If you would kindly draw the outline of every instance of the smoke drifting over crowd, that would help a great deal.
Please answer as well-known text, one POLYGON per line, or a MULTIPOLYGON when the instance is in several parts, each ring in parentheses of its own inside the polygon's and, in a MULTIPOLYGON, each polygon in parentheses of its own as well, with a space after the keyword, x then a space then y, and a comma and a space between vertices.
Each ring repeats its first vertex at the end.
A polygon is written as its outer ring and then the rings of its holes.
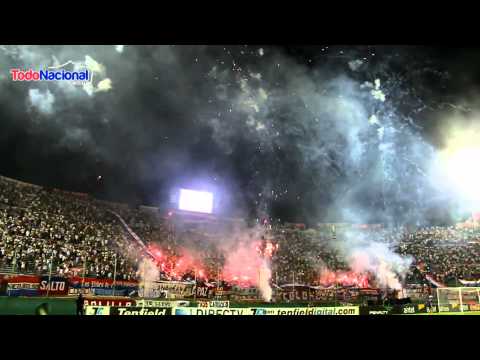
MULTIPOLYGON (((38 184, 91 193, 101 197, 138 204, 157 205, 167 200, 171 188, 182 186, 211 190, 220 201, 219 211, 224 214, 234 213, 254 219, 271 218, 313 224, 319 222, 381 223, 388 225, 450 224, 458 213, 480 210, 479 174, 474 165, 479 156, 477 85, 467 79, 474 78, 475 51, 461 50, 450 58, 436 49, 419 47, 319 46, 308 48, 287 48, 260 46, 16 46, 0 46, 0 110, 0 150, 4 156, 2 174, 38 184), (9 69, 44 69, 50 67, 89 68, 94 80, 78 86, 62 82, 12 82, 9 69)), ((413 259, 400 256, 383 243, 357 232, 348 232, 334 245, 347 261, 351 271, 334 272, 326 268, 320 269, 320 282, 365 286, 372 277, 378 286, 397 289, 413 259)), ((265 301, 271 300, 272 255, 277 249, 273 243, 260 243, 262 228, 240 231, 215 244, 225 259, 217 277, 228 281, 258 286, 265 301)), ((195 279, 206 279, 206 264, 192 246, 186 245, 172 263, 163 249, 153 249, 154 261, 144 260, 140 270, 146 293, 150 282, 158 278, 160 271, 177 280, 193 269, 195 279)))
POLYGON ((348 232, 346 236, 345 240, 337 245, 348 260, 350 267, 355 274, 373 274, 376 283, 382 288, 387 288, 399 290, 402 288, 401 283, 411 264, 413 259, 407 257, 403 257, 397 254, 384 243, 379 242, 374 239, 359 232, 348 232))
POLYGON ((5 71, 0 75, 1 124, 0 141, 2 152, 8 160, 4 173, 28 181, 76 190, 97 192, 112 199, 154 204, 165 200, 170 187, 195 179, 204 187, 215 187, 224 196, 223 211, 239 210, 254 217, 266 216, 305 222, 336 221, 402 223, 421 224, 451 200, 438 191, 438 179, 432 178, 430 168, 445 137, 431 128, 436 120, 449 123, 455 114, 469 112, 477 105, 471 101, 474 87, 461 79, 459 63, 438 56, 438 50, 418 47, 363 47, 319 46, 299 49, 258 46, 18 46, 0 46, 0 64, 5 71), (7 71, 13 68, 41 68, 63 65, 72 67, 87 66, 94 74, 94 81, 81 87, 54 83, 12 82, 7 71), (460 86, 469 86, 468 93, 454 92, 460 86), (101 175, 103 182, 91 185, 101 175))

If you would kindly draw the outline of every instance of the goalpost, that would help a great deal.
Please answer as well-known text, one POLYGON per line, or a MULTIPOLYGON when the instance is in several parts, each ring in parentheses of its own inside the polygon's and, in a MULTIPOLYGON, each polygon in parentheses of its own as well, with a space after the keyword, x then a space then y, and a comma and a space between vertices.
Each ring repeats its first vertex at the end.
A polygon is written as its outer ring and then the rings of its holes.
POLYGON ((437 294, 438 312, 457 312, 476 311, 480 311, 480 287, 447 287, 443 288, 437 288, 437 294))

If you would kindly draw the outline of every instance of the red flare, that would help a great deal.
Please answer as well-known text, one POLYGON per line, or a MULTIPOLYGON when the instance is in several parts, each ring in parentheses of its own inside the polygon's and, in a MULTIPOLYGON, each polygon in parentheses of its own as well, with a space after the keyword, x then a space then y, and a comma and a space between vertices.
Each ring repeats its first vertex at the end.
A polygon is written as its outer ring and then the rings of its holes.
POLYGON ((354 286, 360 288, 369 288, 369 278, 367 274, 361 274, 351 271, 341 271, 335 272, 328 270, 322 272, 319 281, 322 285, 327 286, 337 285, 344 286, 354 286))

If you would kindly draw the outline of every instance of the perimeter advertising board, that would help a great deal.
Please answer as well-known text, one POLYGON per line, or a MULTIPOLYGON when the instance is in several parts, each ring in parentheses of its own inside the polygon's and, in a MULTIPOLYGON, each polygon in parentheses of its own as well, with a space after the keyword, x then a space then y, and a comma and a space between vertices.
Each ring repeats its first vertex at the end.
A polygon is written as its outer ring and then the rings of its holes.
POLYGON ((7 281, 6 292, 8 296, 39 296, 39 291, 40 279, 38 276, 22 275, 14 275, 12 276, 6 276, 5 279, 6 283, 7 281))
POLYGON ((90 306, 87 306, 85 310, 85 315, 105 315, 128 316, 153 316, 176 315, 222 315, 226 316, 262 315, 298 316, 307 315, 359 315, 359 307, 352 306, 342 307, 306 307, 266 308, 223 308, 211 307, 205 308, 183 307, 140 307, 136 306, 130 307, 90 306))
POLYGON ((153 307, 162 308, 181 307, 185 307, 189 306, 190 302, 188 301, 171 301, 153 300, 149 300, 143 299, 145 300, 136 300, 136 306, 139 307, 153 307))
POLYGON ((64 296, 68 294, 69 284, 68 279, 63 277, 58 277, 56 276, 54 277, 43 276, 40 278, 39 293, 40 296, 46 296, 47 294, 50 296, 64 296))
POLYGON ((210 307, 204 308, 180 307, 177 307, 173 309, 173 315, 254 315, 251 310, 251 308, 214 308, 210 307))
POLYGON ((287 316, 318 315, 359 315, 359 306, 350 306, 348 307, 303 307, 267 308, 218 308, 214 307, 206 308, 198 308, 178 307, 174 309, 174 314, 177 315, 274 315, 287 316))
POLYGON ((228 301, 198 301, 198 307, 203 308, 229 308, 230 306, 230 302, 228 301))
POLYGON ((339 301, 353 301, 362 298, 366 300, 374 300, 378 298, 379 294, 379 289, 347 288, 326 288, 322 289, 305 286, 300 286, 296 285, 295 287, 291 286, 283 286, 283 291, 279 291, 278 297, 285 301, 334 301, 335 299, 339 301))
POLYGON ((134 281, 118 280, 114 282, 112 279, 83 278, 76 276, 71 278, 70 279, 70 289, 69 294, 73 295, 77 292, 85 293, 81 290, 88 290, 88 293, 91 294, 107 296, 113 296, 113 288, 115 284, 115 296, 127 296, 136 291, 138 291, 138 282, 134 281))
POLYGON ((109 306, 86 306, 85 309, 85 315, 89 315, 106 316, 110 315, 110 311, 111 307, 109 306))
POLYGON ((87 306, 85 310, 85 315, 100 315, 123 316, 163 316, 172 314, 172 308, 148 307, 121 307, 99 306, 87 306))
POLYGON ((119 306, 128 307, 137 305, 135 299, 123 298, 125 299, 119 298, 115 298, 111 297, 113 298, 85 298, 84 301, 84 306, 105 306, 103 307, 119 306))
POLYGON ((110 315, 119 316, 163 316, 172 314, 172 308, 147 307, 112 307, 110 310, 110 315))
MULTIPOLYGON (((164 281, 159 281, 155 282, 148 283, 148 295, 154 295, 152 296, 144 296, 147 297, 162 297, 161 295, 164 293, 168 293, 169 297, 184 298, 184 297, 193 296, 194 283, 190 282, 164 281)), ((140 294, 142 297, 142 289, 140 289, 140 294)))
POLYGON ((408 304, 388 306, 377 306, 361 307, 360 315, 405 315, 423 313, 435 313, 439 311, 436 305, 431 305, 423 303, 418 303, 416 304, 408 304))
POLYGON ((7 289, 7 281, 4 277, 4 275, 0 274, 0 296, 2 296, 6 295, 7 289))

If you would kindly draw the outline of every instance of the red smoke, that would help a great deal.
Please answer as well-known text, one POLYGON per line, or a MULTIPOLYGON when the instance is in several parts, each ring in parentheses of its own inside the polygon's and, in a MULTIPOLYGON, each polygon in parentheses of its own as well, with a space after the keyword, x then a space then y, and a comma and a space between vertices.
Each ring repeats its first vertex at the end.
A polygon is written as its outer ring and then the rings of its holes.
POLYGON ((201 256, 193 251, 182 248, 179 251, 178 256, 171 254, 155 245, 149 245, 150 253, 155 257, 155 261, 160 270, 169 277, 174 280, 180 280, 183 276, 188 274, 194 277, 196 272, 197 279, 201 279, 208 280, 206 271, 201 259, 201 256))
POLYGON ((265 259, 270 260, 278 248, 278 244, 274 244, 267 240, 263 240, 251 243, 239 243, 236 248, 227 252, 225 264, 223 271, 223 279, 228 282, 244 286, 249 286, 258 285, 261 270, 265 265, 265 259))
POLYGON ((321 273, 319 281, 321 285, 327 286, 331 286, 336 284, 340 286, 352 286, 360 288, 369 288, 369 278, 367 274, 363 274, 352 271, 340 271, 334 272, 329 270, 325 270, 321 273))
POLYGON ((473 214, 472 212, 472 217, 473 221, 479 222, 480 220, 480 212, 474 212, 473 214))
MULTIPOLYGON (((247 287, 257 285, 259 281, 261 268, 265 266, 265 260, 269 261, 278 249, 278 244, 275 244, 268 240, 255 241, 257 242, 240 243, 236 244, 235 249, 225 250, 225 262, 224 267, 220 275, 221 279, 230 283, 247 287)), ((149 245, 149 252, 155 257, 155 261, 161 272, 173 280, 179 280, 185 275, 190 275, 192 279, 196 270, 197 279, 203 279, 208 280, 208 275, 201 254, 185 248, 181 248, 177 256, 170 254, 156 245, 149 245)))
POLYGON ((234 250, 230 251, 226 254, 226 259, 223 271, 223 279, 228 282, 249 286, 257 284, 259 276, 259 270, 262 264, 262 261, 259 244, 254 243, 250 244, 240 243, 234 250))

